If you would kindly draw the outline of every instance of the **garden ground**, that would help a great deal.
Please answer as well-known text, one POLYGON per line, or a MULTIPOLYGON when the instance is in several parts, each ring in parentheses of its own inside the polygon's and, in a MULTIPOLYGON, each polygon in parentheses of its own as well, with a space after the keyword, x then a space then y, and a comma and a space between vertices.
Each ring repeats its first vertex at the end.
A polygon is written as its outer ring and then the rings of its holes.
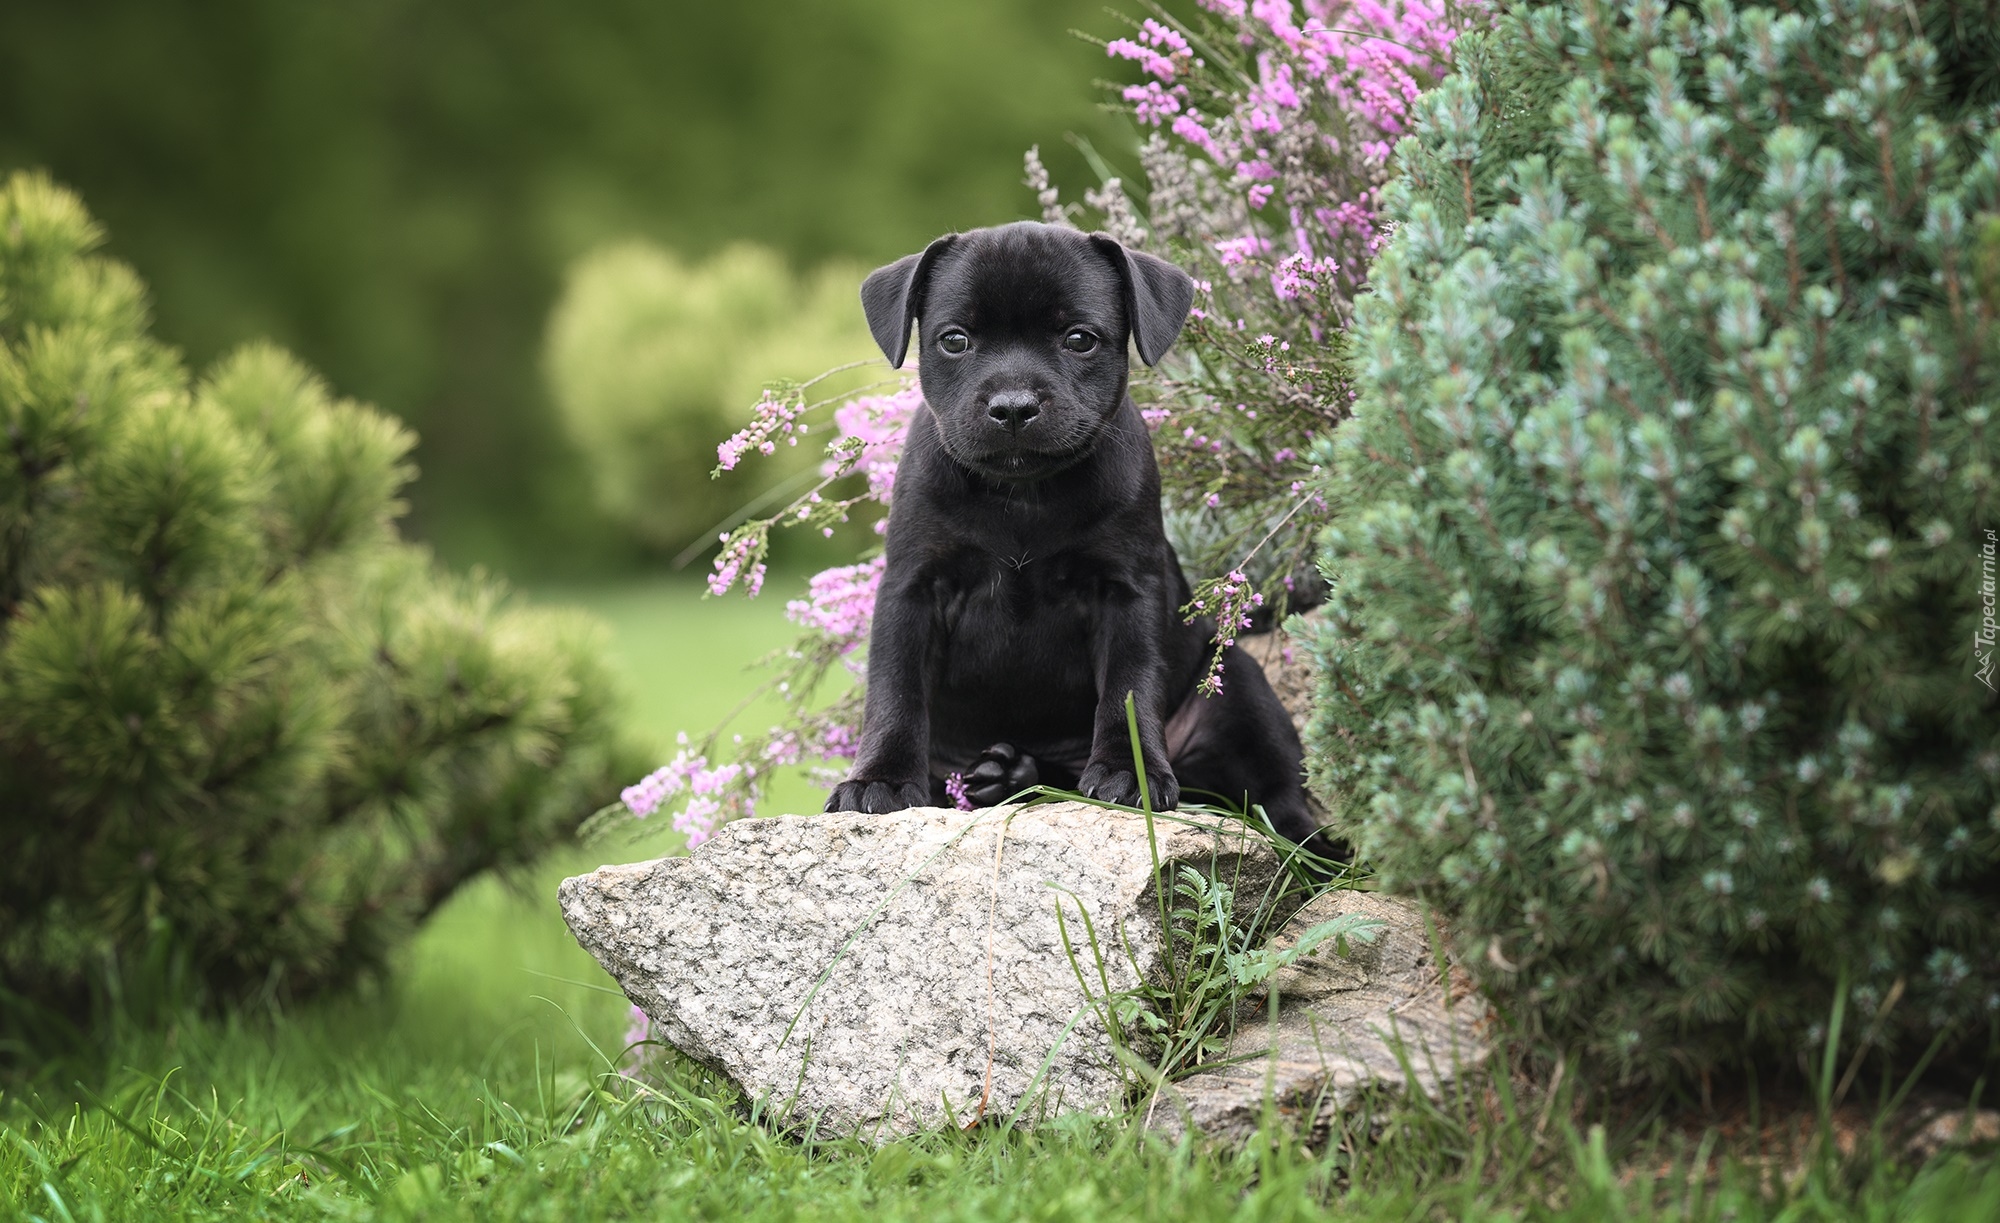
MULTIPOLYGON (((351 995, 267 1013, 110 1033, 89 1053, 48 1062, 33 1077, 0 1083, 0 1218, 72 1221, 170 1218, 761 1219, 1451 1218, 2000 1219, 2000 1170, 1990 1160, 1952 1159, 1923 1171, 1821 1159, 1772 1197, 1745 1165, 1697 1178, 1676 1139, 1577 1135, 1559 1122, 1470 1130, 1457 1109, 1401 1116, 1359 1162, 1341 1149, 1316 1157, 1280 1140, 1232 1157, 1165 1147, 1123 1123, 1074 1120, 1026 1134, 939 1135, 873 1149, 849 1142, 804 1145, 772 1136, 744 1117, 729 1090, 693 1069, 674 1068, 641 1089, 606 1074, 620 1054, 627 1005, 566 933, 554 905, 555 880, 596 863, 669 850, 673 834, 568 851, 519 880, 481 880, 453 900, 401 957, 391 977, 351 995)), ((569 593, 610 620, 632 691, 635 725, 665 747, 675 729, 707 727, 747 686, 741 668, 789 637, 778 602, 703 601, 690 585, 659 584, 569 593)), ((801 782, 779 797, 792 807, 811 801, 801 782)))

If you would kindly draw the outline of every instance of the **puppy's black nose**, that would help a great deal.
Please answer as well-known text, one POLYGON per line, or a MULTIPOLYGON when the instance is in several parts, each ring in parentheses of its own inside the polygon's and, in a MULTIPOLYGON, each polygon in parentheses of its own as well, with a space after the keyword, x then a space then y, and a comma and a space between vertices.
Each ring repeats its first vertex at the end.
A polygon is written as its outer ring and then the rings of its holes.
POLYGON ((988 399, 988 415, 995 423, 1016 434, 1039 415, 1039 402, 1037 394, 1029 389, 994 392, 988 399))

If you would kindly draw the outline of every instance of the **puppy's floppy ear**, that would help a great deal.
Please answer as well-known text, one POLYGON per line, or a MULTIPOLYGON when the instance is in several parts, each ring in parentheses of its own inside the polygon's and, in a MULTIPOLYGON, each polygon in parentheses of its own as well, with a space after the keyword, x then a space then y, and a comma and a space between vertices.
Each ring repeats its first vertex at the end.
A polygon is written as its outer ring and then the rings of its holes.
POLYGON ((901 368, 904 363, 912 323, 921 316, 924 291, 930 271, 936 260, 957 238, 957 234, 947 234, 935 240, 921 253, 909 255, 871 273, 861 285, 860 296, 871 333, 893 368, 901 368))
POLYGON ((1193 302, 1194 286, 1192 278, 1181 269, 1152 255, 1128 250, 1109 234, 1090 234, 1090 240, 1109 257, 1120 274, 1130 326, 1139 355, 1148 367, 1156 364, 1180 333, 1193 302))

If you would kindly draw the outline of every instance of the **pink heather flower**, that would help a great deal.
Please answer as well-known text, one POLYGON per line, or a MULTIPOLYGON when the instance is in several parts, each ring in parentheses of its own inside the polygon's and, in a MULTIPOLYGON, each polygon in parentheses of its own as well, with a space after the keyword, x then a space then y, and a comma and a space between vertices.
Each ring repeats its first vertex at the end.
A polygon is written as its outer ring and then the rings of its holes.
POLYGON ((1344 201, 1331 209, 1315 209, 1315 218, 1328 233, 1337 239, 1344 233, 1350 233, 1359 238, 1365 243, 1372 241, 1375 235, 1374 214, 1371 208, 1358 201, 1344 201))
MULTIPOLYGON (((1215 118, 1190 111, 1185 86, 1195 59, 1174 60, 1173 92, 1126 92, 1142 123, 1165 127, 1218 167, 1231 167, 1252 217, 1277 199, 1324 201, 1309 217, 1294 219, 1295 249, 1309 258, 1322 251, 1343 263, 1340 281, 1327 281, 1347 303, 1365 278, 1367 264, 1383 240, 1374 223, 1380 194, 1375 184, 1396 140, 1408 130, 1423 83, 1443 74, 1457 31, 1454 22, 1483 14, 1487 0, 1462 0, 1449 15, 1441 0, 1200 0, 1204 7, 1230 21, 1242 45, 1255 50, 1256 80, 1245 87, 1225 82, 1227 113, 1215 118), (1280 137, 1315 141, 1331 152, 1337 169, 1329 172, 1295 160, 1267 179, 1254 165, 1280 137), (1337 132, 1325 127, 1314 109, 1322 105, 1341 112, 1337 132)), ((1248 252, 1224 244, 1240 243, 1246 234, 1222 232, 1210 239, 1226 266, 1236 266, 1248 252)), ((1126 43, 1174 59, 1173 46, 1142 31, 1126 43)), ((1325 307, 1307 306, 1305 324, 1316 339, 1339 322, 1320 318, 1325 307)), ((1291 279, 1275 283, 1283 301, 1299 300, 1303 286, 1291 279)))
POLYGON ((1140 122, 1156 127, 1179 113, 1182 103, 1176 92, 1167 90, 1157 80, 1138 85, 1127 86, 1122 91, 1122 98, 1134 106, 1135 116, 1140 122))
POLYGON ((1108 56, 1136 61, 1140 63, 1143 71, 1163 81, 1172 81, 1176 73, 1176 66, 1170 58, 1128 39, 1115 39, 1106 44, 1108 56))
POLYGON ((1307 254, 1295 253, 1281 260, 1271 279, 1274 294, 1282 300, 1292 300, 1316 292, 1323 283, 1330 283, 1338 270, 1339 264, 1331 259, 1314 258, 1307 254))
POLYGON ((796 444, 797 434, 804 428, 798 421, 806 406, 805 399, 797 394, 782 395, 767 389, 754 409, 750 424, 717 446, 718 464, 721 470, 733 470, 746 452, 753 448, 766 455, 774 454, 776 438, 785 438, 789 443, 796 444))
POLYGON ((877 591, 886 563, 886 557, 878 557, 870 561, 825 570, 810 578, 806 598, 787 602, 786 616, 800 626, 819 632, 839 644, 843 653, 851 654, 867 641, 877 591))
MULTIPOLYGON (((892 394, 863 396, 848 401, 835 410, 834 422, 839 438, 834 447, 860 447, 852 469, 867 478, 870 498, 886 506, 891 499, 896 468, 911 419, 923 402, 920 386, 913 380, 892 394)), ((829 475, 835 471, 835 460, 829 460, 822 470, 829 475)))
POLYGON ((1146 73, 1164 82, 1171 82, 1185 65, 1192 62, 1192 55, 1185 38, 1176 31, 1150 18, 1143 22, 1137 33, 1137 39, 1114 39, 1105 46, 1109 56, 1138 62, 1146 73))
POLYGON ((683 833, 690 848, 697 846, 713 835, 722 813, 720 804, 711 799, 701 798, 691 798, 684 809, 674 817, 673 824, 675 830, 683 833))
POLYGON ((956 808, 963 811, 970 811, 974 809, 964 778, 959 772, 954 771, 945 779, 945 791, 956 808))
POLYGON ((1271 278, 1274 293, 1282 300, 1292 300, 1312 291, 1316 284, 1300 268, 1301 256, 1293 255, 1282 260, 1271 278))
POLYGON ((1302 40, 1302 33, 1293 21, 1293 7, 1290 0, 1252 0, 1251 13, 1263 23, 1289 47, 1297 48, 1302 40))
POLYGON ((644 1047, 652 1038, 649 1018, 637 1004, 631 1004, 628 1013, 628 1024, 624 1039, 628 1060, 620 1072, 628 1077, 632 1077, 643 1068, 653 1050, 644 1047))
MULTIPOLYGON (((1214 612, 1216 628, 1216 646, 1207 671, 1197 689, 1205 696, 1214 696, 1222 690, 1223 657, 1227 649, 1235 644, 1237 632, 1252 627, 1254 621, 1250 611, 1265 602, 1262 593, 1254 589, 1245 573, 1235 569, 1216 582, 1204 585, 1203 589, 1213 591, 1217 602, 1214 612)), ((1204 601, 1191 601, 1190 623, 1206 610, 1204 601)))
POLYGON ((763 751, 764 760, 772 767, 784 767, 798 763, 802 754, 802 747, 798 734, 778 731, 775 727, 774 732, 767 741, 763 751))
POLYGON ((1149 17, 1142 22, 1139 36, 1141 41, 1150 46, 1164 50, 1171 54, 1180 55, 1191 54, 1189 44, 1179 32, 1149 17))
POLYGON ((746 798, 731 788, 748 775, 745 764, 729 763, 711 767, 706 757, 684 746, 672 761, 621 792, 621 801, 638 819, 648 818, 668 800, 685 797, 684 808, 673 817, 672 827, 686 834, 691 847, 710 836, 721 818, 750 814, 746 798))
POLYGON ((821 738, 820 751, 823 757, 829 759, 851 759, 855 756, 858 746, 858 736, 853 728, 840 724, 834 723, 826 726, 821 738))
POLYGON ((1274 63, 1268 54, 1258 56, 1260 82, 1249 90, 1248 99, 1251 105, 1294 110, 1301 108, 1302 100, 1295 86, 1292 65, 1284 63, 1274 63))
POLYGON ((1170 130, 1177 136, 1201 149, 1213 159, 1221 160, 1221 154, 1213 138, 1194 112, 1178 115, 1173 121, 1170 130))
POLYGON ((1270 251, 1271 245, 1268 239, 1253 234, 1216 242, 1215 248, 1222 263, 1226 266, 1238 266, 1267 255, 1270 251))
POLYGON ((621 791, 621 802, 635 817, 642 820, 654 813, 669 794, 668 787, 671 781, 670 766, 658 770, 621 791))
POLYGON ((765 567, 761 562, 753 562, 760 540, 756 534, 747 532, 732 539, 727 533, 720 537, 725 545, 716 558, 708 583, 710 593, 718 597, 727 593, 739 578, 745 579, 752 597, 761 589, 765 567))

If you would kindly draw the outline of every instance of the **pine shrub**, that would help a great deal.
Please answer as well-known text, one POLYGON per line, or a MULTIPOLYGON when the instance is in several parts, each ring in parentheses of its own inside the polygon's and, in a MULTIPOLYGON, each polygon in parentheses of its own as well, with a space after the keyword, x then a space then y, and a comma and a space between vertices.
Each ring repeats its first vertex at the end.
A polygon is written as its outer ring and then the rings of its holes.
POLYGON ((556 841, 613 792, 620 773, 596 628, 573 615, 505 608, 492 581, 452 578, 394 531, 413 437, 377 411, 338 399, 292 358, 267 345, 243 349, 196 382, 148 331, 143 289, 129 269, 94 253, 101 235, 78 201, 40 176, 15 175, 0 186, 0 852, 0 997, 0 1014, 83 1013, 108 998, 221 1001, 335 984, 375 965, 412 924, 478 871, 520 862, 556 841))
MULTIPOLYGON (((1996 493, 1996 302, 1976 234, 1992 230, 2000 165, 1990 66, 1964 65, 1922 35, 1951 6, 1888 0, 1822 0, 1764 8, 1634 2, 1524 5, 1457 51, 1460 72, 1424 99, 1386 206, 1398 224, 1359 309, 1355 353, 1361 395, 1336 445, 1325 568, 1336 589, 1317 649, 1323 679, 1311 742, 1315 780, 1386 885, 1435 902, 1465 964, 1529 1038, 1576 1054, 1601 1077, 1652 1080, 1823 1049, 1838 1000, 1846 1045, 1894 1049, 1905 1067, 1933 1043, 1971 1055, 1992 1048, 2000 994, 2000 709, 1993 690, 1996 493)), ((1991 31, 1950 45, 1975 54, 1991 31)))

